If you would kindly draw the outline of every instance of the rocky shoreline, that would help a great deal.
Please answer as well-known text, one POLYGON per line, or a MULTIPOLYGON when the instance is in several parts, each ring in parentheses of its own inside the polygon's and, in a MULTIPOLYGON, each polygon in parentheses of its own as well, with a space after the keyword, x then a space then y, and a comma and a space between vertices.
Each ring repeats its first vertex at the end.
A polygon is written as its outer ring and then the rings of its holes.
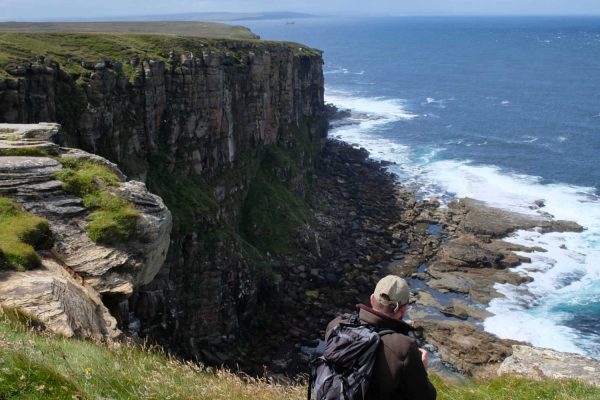
POLYGON ((330 139, 325 146, 317 173, 317 186, 311 203, 319 222, 315 234, 318 258, 311 253, 273 264, 280 279, 278 287, 280 302, 274 309, 276 315, 266 329, 270 333, 253 342, 241 354, 230 357, 246 360, 249 366, 263 365, 272 373, 292 376, 306 371, 309 357, 305 349, 316 346, 328 321, 337 315, 354 311, 355 304, 367 302, 376 281, 390 272, 407 278, 413 290, 412 307, 408 317, 421 334, 430 351, 434 350, 445 364, 465 374, 482 377, 495 375, 501 363, 512 354, 512 346, 524 344, 511 340, 504 340, 482 330, 482 320, 491 315, 485 308, 491 299, 501 295, 494 290, 494 283, 511 283, 517 285, 531 281, 510 269, 530 260, 515 253, 542 250, 506 243, 502 238, 519 229, 541 229, 545 231, 582 231, 582 227, 570 221, 554 221, 543 216, 536 218, 492 208, 471 199, 462 199, 443 207, 435 200, 417 200, 412 192, 399 185, 394 176, 386 171, 384 164, 370 159, 366 150, 330 139))
MULTIPOLYGON (((500 372, 531 375, 532 367, 538 376, 555 376, 561 357, 568 358, 574 372, 560 370, 560 376, 573 376, 600 363, 577 356, 553 352, 554 365, 544 370, 546 351, 532 348, 511 340, 503 340, 482 330, 481 322, 490 315, 485 309, 490 300, 500 295, 493 289, 496 282, 518 284, 530 281, 510 269, 530 260, 515 253, 543 250, 515 245, 500 239, 518 229, 541 229, 545 231, 582 231, 582 227, 570 221, 555 221, 543 215, 537 218, 515 214, 492 208, 470 199, 462 199, 443 207, 435 200, 418 201, 410 191, 399 185, 394 175, 387 172, 384 164, 370 159, 367 151, 330 138, 325 144, 313 177, 314 187, 308 198, 315 219, 312 226, 299 231, 296 244, 306 252, 269 260, 275 276, 274 292, 265 314, 269 316, 250 338, 243 336, 236 346, 223 349, 218 346, 205 348, 203 361, 255 374, 291 377, 307 372, 309 356, 306 350, 317 345, 329 320, 340 314, 354 311, 356 303, 367 303, 375 283, 386 274, 397 274, 409 280, 412 288, 412 308, 408 316, 428 349, 433 351, 451 369, 467 375, 487 377, 500 372)), ((90 291, 92 307, 100 312, 117 336, 116 322, 93 291, 107 285, 94 285, 95 280, 88 277, 83 280, 92 285, 81 289, 54 259, 70 260, 57 253, 43 255, 45 269, 28 274, 3 272, 0 299, 5 305, 23 307, 34 315, 41 314, 35 305, 43 298, 52 298, 59 315, 58 324, 43 318, 49 328, 78 337, 90 337, 107 329, 63 324, 63 313, 78 315, 69 305, 74 301, 54 296, 54 287, 63 287, 90 291), (48 290, 38 283, 48 281, 47 275, 53 277, 48 290), (28 290, 34 294, 30 302, 22 293, 28 290), (13 296, 15 286, 22 295, 13 296)), ((52 220, 54 233, 59 236, 64 223, 52 205, 56 196, 65 196, 47 175, 29 173, 27 181, 15 181, 15 162, 57 162, 45 157, 12 157, 5 155, 3 193, 19 199, 26 207, 52 220), (31 196, 42 180, 51 182, 52 190, 31 196)), ((2 141, 4 152, 16 147, 46 146, 42 151, 81 158, 94 156, 49 144, 47 140, 28 139, 2 141)), ((140 208, 147 212, 149 194, 142 189, 140 208)), ((55 134, 57 127, 48 125, 41 130, 55 134)), ((11 131, 14 135, 28 126, 13 126, 11 131)), ((80 316, 69 321, 88 321, 88 317, 80 316)), ((86 271, 71 268, 80 276, 86 271)), ((162 205, 161 213, 169 213, 162 205)), ((598 383, 593 377, 585 380, 598 383)), ((445 369, 436 371, 444 375, 445 369)))

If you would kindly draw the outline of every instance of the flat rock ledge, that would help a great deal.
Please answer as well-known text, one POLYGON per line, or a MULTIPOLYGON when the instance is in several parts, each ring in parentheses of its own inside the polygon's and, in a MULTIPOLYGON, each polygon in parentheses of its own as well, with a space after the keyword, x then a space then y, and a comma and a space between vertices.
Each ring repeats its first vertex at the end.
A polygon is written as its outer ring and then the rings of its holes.
POLYGON ((69 337, 111 339, 119 335, 116 322, 103 302, 118 310, 120 303, 133 294, 134 289, 150 282, 164 263, 170 242, 172 217, 161 198, 149 193, 143 182, 129 181, 116 165, 100 157, 75 149, 62 148, 52 141, 60 131, 60 125, 52 123, 24 124, 0 124, 0 195, 10 198, 20 204, 26 211, 45 218, 49 221, 53 240, 51 251, 43 256, 43 268, 25 272, 5 271, 0 277, 0 305, 21 309, 41 322, 49 329, 69 337), (122 180, 114 193, 130 201, 140 213, 134 232, 128 242, 109 245, 93 242, 86 233, 88 212, 81 199, 64 191, 61 183, 54 176, 63 166, 54 157, 89 159, 110 169, 122 180))
POLYGON ((577 379, 589 384, 600 387, 600 361, 595 359, 572 353, 566 353, 544 348, 531 347, 523 345, 512 345, 512 355, 503 361, 498 370, 499 375, 507 374, 527 377, 537 379, 577 379))
MULTIPOLYGON (((413 299, 413 308, 409 316, 416 326, 422 328, 425 341, 437 348, 441 360, 470 375, 485 377, 493 376, 503 361, 511 356, 515 346, 527 344, 503 339, 483 331, 481 322, 492 315, 484 309, 493 298, 501 295, 493 288, 496 283, 519 285, 530 282, 532 278, 512 271, 513 267, 530 262, 530 258, 516 253, 544 252, 541 248, 520 246, 501 239, 520 229, 537 229, 543 232, 581 232, 584 228, 574 222, 555 220, 543 211, 543 204, 531 206, 539 208, 537 215, 524 215, 490 207, 476 200, 465 198, 450 203, 447 208, 429 207, 424 209, 411 220, 402 221, 415 228, 420 225, 441 227, 438 235, 427 234, 432 229, 421 229, 422 233, 416 236, 417 247, 428 251, 414 261, 407 258, 389 272, 422 281, 421 289, 413 299)), ((570 377, 575 376, 565 372, 570 377)))

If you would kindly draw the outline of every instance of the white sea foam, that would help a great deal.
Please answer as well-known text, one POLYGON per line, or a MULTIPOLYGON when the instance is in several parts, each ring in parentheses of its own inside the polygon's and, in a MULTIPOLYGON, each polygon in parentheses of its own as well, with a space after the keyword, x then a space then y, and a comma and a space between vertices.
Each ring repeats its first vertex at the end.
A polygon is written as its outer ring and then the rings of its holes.
MULTIPOLYGON (((456 197, 470 197, 484 202, 491 206, 529 215, 553 215, 555 219, 573 220, 587 229, 582 233, 542 233, 535 231, 519 231, 506 240, 528 246, 544 248, 546 252, 523 253, 533 261, 515 268, 518 273, 534 277, 533 282, 519 286, 498 283, 495 289, 505 297, 492 300, 488 309, 495 314, 484 322, 484 329, 501 337, 527 341, 534 345, 587 354, 600 358, 600 337, 585 336, 568 324, 573 313, 559 311, 562 306, 585 306, 591 302, 600 303, 600 269, 595 262, 600 259, 600 201, 593 188, 559 184, 543 184, 540 177, 513 173, 494 166, 476 166, 468 161, 436 161, 436 157, 443 147, 418 151, 384 136, 385 125, 397 121, 414 119, 418 116, 406 110, 402 101, 395 99, 356 97, 346 92, 327 90, 326 99, 341 108, 351 109, 354 124, 341 126, 331 131, 332 135, 347 142, 365 147, 375 159, 391 161, 396 163, 388 168, 398 175, 406 186, 416 191, 419 197, 437 197, 444 202, 456 197)), ((523 135, 522 142, 534 142, 538 138, 523 135)), ((436 99, 428 98, 430 104, 436 99)), ((558 142, 567 138, 559 137, 558 142)))
MULTIPOLYGON (((443 109, 444 108, 446 108, 445 101, 447 100, 441 99, 436 99, 431 97, 428 97, 424 100, 426 101, 421 103, 421 105, 425 106, 426 105, 431 105, 436 106, 443 109)), ((454 98, 452 98, 448 100, 454 100, 454 98)))
POLYGON ((596 284, 600 279, 600 269, 596 263, 600 258, 600 203, 592 188, 560 184, 542 184, 540 178, 526 175, 512 174, 493 166, 474 166, 467 162, 441 161, 430 164, 427 168, 429 179, 437 181, 439 186, 458 197, 469 197, 483 201, 492 206, 519 213, 533 215, 553 215, 555 219, 573 220, 587 229, 582 233, 542 233, 535 231, 518 231, 508 241, 531 247, 535 246, 545 249, 545 252, 521 253, 532 260, 515 269, 518 273, 530 276, 534 279, 531 283, 517 287, 509 284, 498 284, 494 287, 506 297, 492 300, 488 310, 495 314, 484 322, 484 329, 501 337, 527 341, 537 346, 550 347, 563 351, 571 351, 600 357, 600 337, 586 338, 568 324, 572 314, 556 311, 560 306, 572 304, 576 298, 582 308, 600 300, 600 287, 596 284), (542 200, 545 206, 538 208, 535 204, 542 200))
POLYGON ((373 123, 363 128, 367 128, 374 125, 380 125, 404 119, 408 119, 417 118, 416 114, 411 113, 404 108, 404 101, 397 99, 390 99, 378 97, 360 97, 352 96, 345 92, 340 90, 327 90, 325 100, 330 103, 334 104, 341 109, 349 109, 353 111, 353 117, 360 116, 366 116, 373 123))
POLYGON ((350 71, 346 68, 336 68, 332 69, 324 71, 324 73, 325 75, 330 74, 348 74, 349 72, 350 71))

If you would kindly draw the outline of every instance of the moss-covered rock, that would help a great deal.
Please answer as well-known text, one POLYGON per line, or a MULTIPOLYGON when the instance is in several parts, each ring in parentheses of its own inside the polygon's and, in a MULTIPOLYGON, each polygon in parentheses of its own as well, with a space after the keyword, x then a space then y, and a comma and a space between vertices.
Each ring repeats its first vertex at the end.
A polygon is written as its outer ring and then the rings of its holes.
POLYGON ((92 211, 88 217, 89 223, 87 229, 89 237, 96 242, 107 243, 115 243, 128 240, 135 228, 136 221, 140 214, 129 201, 118 196, 110 190, 120 183, 119 177, 112 171, 105 166, 97 164, 88 160, 65 158, 58 158, 64 168, 55 174, 55 177, 63 182, 63 190, 82 198, 84 206, 92 211))
POLYGON ((0 269, 11 269, 20 271, 38 267, 41 262, 40 258, 36 252, 36 248, 43 248, 49 243, 51 236, 50 228, 47 220, 26 212, 18 205, 14 201, 0 196, 0 269))

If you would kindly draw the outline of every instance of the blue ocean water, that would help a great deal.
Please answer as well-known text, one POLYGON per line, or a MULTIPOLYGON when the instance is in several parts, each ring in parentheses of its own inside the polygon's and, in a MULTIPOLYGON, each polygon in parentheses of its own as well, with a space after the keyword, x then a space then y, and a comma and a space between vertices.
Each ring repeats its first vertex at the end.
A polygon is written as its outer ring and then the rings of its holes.
POLYGON ((502 208, 528 214, 551 214, 557 219, 575 220, 587 229, 582 233, 542 233, 534 231, 518 232, 507 240, 548 250, 527 255, 533 262, 518 267, 519 272, 533 277, 534 281, 526 286, 496 285, 505 297, 492 301, 489 310, 497 314, 484 322, 485 329, 504 337, 528 341, 535 345, 582 353, 600 358, 600 201, 600 163, 600 18, 516 17, 391 17, 387 18, 326 18, 300 19, 291 24, 280 21, 256 21, 246 24, 264 39, 295 41, 324 50, 326 101, 352 110, 351 124, 335 128, 329 135, 366 147, 373 157, 396 162, 390 169, 423 197, 438 197, 445 201, 457 197, 469 196, 502 208))

